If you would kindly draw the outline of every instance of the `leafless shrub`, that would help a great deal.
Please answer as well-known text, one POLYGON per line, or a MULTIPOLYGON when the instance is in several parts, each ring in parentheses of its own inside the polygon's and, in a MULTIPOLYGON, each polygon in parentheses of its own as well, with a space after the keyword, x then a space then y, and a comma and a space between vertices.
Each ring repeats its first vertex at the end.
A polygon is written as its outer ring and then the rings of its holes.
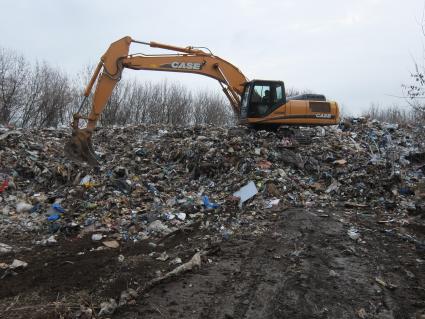
POLYGON ((405 126, 414 124, 416 120, 418 114, 413 110, 409 108, 403 107, 398 105, 394 105, 389 107, 382 107, 376 104, 372 104, 370 108, 367 111, 363 112, 362 116, 378 120, 382 122, 392 123, 396 123, 401 126, 405 126))
POLYGON ((405 99, 410 106, 414 115, 415 113, 415 120, 423 125, 425 122, 425 66, 421 66, 417 63, 415 63, 415 70, 411 73, 412 83, 402 85, 403 91, 404 89, 405 99))

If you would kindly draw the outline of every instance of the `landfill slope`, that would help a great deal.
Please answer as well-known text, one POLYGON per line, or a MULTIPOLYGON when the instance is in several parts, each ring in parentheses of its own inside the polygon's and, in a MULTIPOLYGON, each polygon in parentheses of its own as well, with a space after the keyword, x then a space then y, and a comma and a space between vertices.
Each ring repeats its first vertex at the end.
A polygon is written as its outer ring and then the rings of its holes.
POLYGON ((67 129, 22 130, 0 126, 0 318, 136 318, 336 318, 422 318, 425 314, 425 150, 422 130, 360 119, 348 122, 342 127, 302 129, 299 136, 287 137, 279 132, 252 131, 244 127, 224 128, 211 127, 177 128, 162 126, 136 126, 98 129, 95 135, 95 146, 101 167, 95 168, 63 158, 63 146, 70 133, 67 129))
POLYGON ((358 318, 363 311, 365 318, 413 318, 424 307, 423 272, 417 267, 411 245, 363 225, 363 240, 374 244, 357 245, 346 234, 348 227, 335 218, 325 218, 301 209, 294 209, 285 212, 267 225, 275 231, 258 237, 249 235, 243 238, 222 243, 219 251, 208 258, 213 261, 204 267, 200 271, 159 286, 137 305, 120 310, 113 318, 134 318, 135 314, 149 314, 148 318, 162 318, 164 314, 176 318, 358 318), (393 258, 405 250, 401 258, 393 258))

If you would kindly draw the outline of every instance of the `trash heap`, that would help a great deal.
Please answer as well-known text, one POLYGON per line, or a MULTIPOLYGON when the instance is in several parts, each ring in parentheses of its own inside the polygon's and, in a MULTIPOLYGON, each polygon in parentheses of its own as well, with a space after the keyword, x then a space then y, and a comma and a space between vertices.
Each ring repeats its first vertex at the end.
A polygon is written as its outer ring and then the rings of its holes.
POLYGON ((141 240, 154 236, 165 236, 175 230, 193 223, 199 223, 224 239, 244 231, 260 233, 265 230, 260 222, 267 214, 283 214, 286 208, 302 207, 323 213, 334 209, 355 210, 375 216, 378 222, 398 225, 415 222, 424 225, 425 169, 425 147, 422 137, 423 130, 418 128, 400 128, 396 125, 352 118, 339 127, 301 128, 294 136, 283 132, 254 131, 244 127, 222 128, 210 126, 186 128, 146 125, 97 129, 93 142, 102 166, 94 168, 84 164, 71 162, 63 156, 63 146, 70 133, 69 129, 24 130, 0 127, 0 234, 22 233, 32 236, 35 244, 46 245, 56 241, 56 236, 91 236, 93 241, 107 240, 105 246, 117 246, 120 242, 141 240))

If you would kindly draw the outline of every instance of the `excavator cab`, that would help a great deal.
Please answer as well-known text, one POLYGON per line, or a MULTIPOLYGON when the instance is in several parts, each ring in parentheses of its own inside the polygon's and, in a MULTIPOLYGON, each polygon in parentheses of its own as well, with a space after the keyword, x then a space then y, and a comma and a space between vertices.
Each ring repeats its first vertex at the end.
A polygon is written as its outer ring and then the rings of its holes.
POLYGON ((286 100, 284 83, 281 81, 253 80, 245 84, 244 90, 241 101, 241 119, 248 118, 262 118, 270 114, 280 106, 286 103, 286 100))
POLYGON ((282 125, 305 126, 318 126, 335 125, 339 123, 339 108, 336 102, 326 100, 325 96, 318 94, 305 94, 287 97, 285 93, 285 87, 283 81, 255 80, 245 83, 240 106, 240 124, 245 124, 254 127, 275 129, 282 125))

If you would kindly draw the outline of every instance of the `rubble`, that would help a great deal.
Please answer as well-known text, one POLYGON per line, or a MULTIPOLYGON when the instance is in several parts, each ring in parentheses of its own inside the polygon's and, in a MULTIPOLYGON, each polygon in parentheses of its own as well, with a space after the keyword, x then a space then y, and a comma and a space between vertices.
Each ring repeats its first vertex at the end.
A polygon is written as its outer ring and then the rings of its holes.
POLYGON ((138 297, 138 292, 131 288, 121 292, 120 300, 118 306, 122 306, 130 303, 134 303, 136 298, 138 297))
MULTIPOLYGON (((276 132, 256 131, 243 128, 223 128, 210 126, 187 128, 147 125, 98 129, 94 136, 94 143, 101 167, 97 168, 68 160, 63 154, 63 143, 70 133, 69 129, 11 130, 5 129, 0 137, 0 224, 0 255, 13 254, 15 245, 12 239, 16 234, 30 236, 33 244, 52 249, 63 240, 82 241, 86 239, 94 250, 79 251, 80 256, 104 249, 119 252, 113 259, 124 265, 132 262, 123 249, 126 244, 148 241, 153 254, 146 256, 167 266, 179 265, 175 270, 159 269, 165 274, 161 280, 201 265, 201 254, 192 252, 193 259, 186 263, 181 263, 189 256, 161 248, 162 241, 197 225, 208 243, 227 241, 245 234, 260 235, 274 230, 266 227, 262 220, 284 214, 289 208, 301 208, 327 220, 332 218, 336 209, 342 212, 338 219, 344 226, 344 235, 355 246, 362 246, 368 231, 352 222, 359 217, 365 216, 384 229, 385 235, 400 238, 415 245, 420 252, 425 246, 422 230, 425 226, 425 144, 421 129, 387 124, 375 121, 361 120, 346 127, 304 128, 300 132, 309 137, 310 143, 299 143, 276 132)), ((112 299, 102 305, 99 315, 111 315, 117 307, 117 302, 112 299)), ((134 299, 133 294, 128 292, 115 298, 122 305, 134 299)), ((332 278, 339 277, 340 271, 326 270, 332 278)), ((285 259, 283 255, 273 254, 272 260, 285 259)), ((366 316, 365 310, 359 309, 359 317, 366 316)), ((380 279, 375 281, 382 286, 385 281, 380 279)), ((293 256, 303 253, 297 250, 293 256)))
MULTIPOLYGON (((102 165, 98 171, 87 166, 78 166, 62 156, 63 142, 68 133, 65 129, 30 131, 23 130, 5 131, 0 139, 2 167, 1 175, 2 231, 16 227, 22 231, 37 231, 47 237, 53 233, 78 232, 88 229, 93 232, 100 228, 119 233, 121 240, 138 240, 154 234, 163 236, 175 229, 203 218, 207 210, 213 209, 219 215, 233 207, 231 196, 239 197, 240 209, 254 211, 278 204, 283 207, 335 207, 344 204, 352 209, 367 207, 372 211, 378 211, 394 224, 413 220, 412 216, 423 216, 423 195, 425 155, 423 142, 415 129, 406 129, 373 121, 360 122, 345 130, 334 128, 305 129, 304 133, 312 136, 312 144, 288 148, 275 133, 262 131, 249 131, 211 127, 189 128, 176 128, 153 126, 141 126, 107 129, 100 129, 95 138, 99 157, 102 165), (244 209, 241 205, 259 192, 244 209)), ((216 225, 217 229, 224 225, 216 225)))
POLYGON ((112 241, 106 241, 102 242, 103 245, 110 248, 114 248, 114 249, 119 247, 119 242, 115 240, 110 240, 112 241))
POLYGON ((102 234, 93 234, 91 237, 92 241, 98 241, 102 240, 103 236, 102 234))
POLYGON ((12 264, 9 265, 9 267, 10 269, 25 268, 28 266, 28 263, 25 262, 17 259, 14 259, 12 263, 12 264))
POLYGON ((31 210, 33 206, 24 202, 18 202, 16 206, 16 212, 18 213, 27 212, 31 210))
POLYGON ((118 306, 115 300, 116 299, 110 298, 109 301, 106 302, 102 302, 100 306, 101 308, 98 314, 98 316, 103 316, 112 315, 115 311, 118 306))
MULTIPOLYGON (((158 126, 137 126, 107 129, 100 129, 96 136, 97 154, 102 165, 99 170, 75 164, 62 156, 63 141, 70 132, 65 129, 46 129, 37 131, 4 129, 0 143, 2 166, 0 174, 2 211, 1 233, 11 228, 43 234, 44 240, 54 233, 83 233, 103 230, 119 233, 119 239, 123 241, 143 239, 153 235, 164 236, 183 226, 208 217, 205 213, 210 209, 220 216, 234 209, 233 198, 239 199, 239 211, 261 211, 263 207, 300 207, 317 208, 345 206, 351 209, 367 208, 380 215, 380 220, 392 220, 391 225, 423 222, 425 183, 425 149, 419 132, 412 128, 401 128, 396 125, 361 120, 353 123, 348 130, 333 127, 304 129, 303 134, 311 136, 311 144, 304 145, 291 142, 288 149, 287 137, 282 138, 272 132, 209 127, 177 128, 158 126)), ((214 227, 218 230, 230 227, 219 222, 214 227)), ((232 224, 229 232, 239 231, 232 224)))
POLYGON ((137 293, 145 292, 153 286, 166 280, 170 278, 193 269, 194 268, 200 268, 202 263, 201 258, 201 257, 204 252, 196 252, 189 261, 176 267, 176 268, 169 272, 164 275, 155 278, 149 282, 143 287, 139 287, 137 293))
POLYGON ((249 183, 241 188, 236 192, 232 195, 235 197, 239 197, 240 198, 239 207, 242 207, 242 204, 257 194, 258 192, 257 188, 254 182, 252 181, 249 182, 249 183))
POLYGON ((0 254, 4 254, 8 253, 12 251, 12 247, 6 244, 2 243, 0 243, 0 254))

